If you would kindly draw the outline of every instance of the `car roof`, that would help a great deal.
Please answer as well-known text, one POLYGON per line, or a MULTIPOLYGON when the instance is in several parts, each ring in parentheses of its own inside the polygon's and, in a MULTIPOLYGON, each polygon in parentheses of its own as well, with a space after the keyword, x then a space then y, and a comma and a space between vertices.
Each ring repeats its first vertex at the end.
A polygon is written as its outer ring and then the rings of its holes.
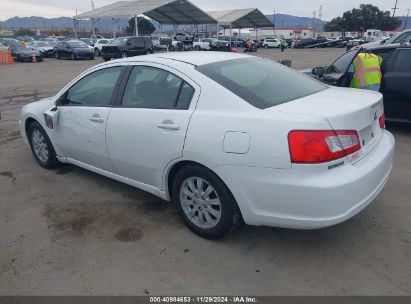
MULTIPOLYGON (((170 52, 166 53, 158 53, 153 55, 143 56, 148 59, 153 57, 158 58, 178 61, 190 64, 196 66, 225 61, 234 59, 247 58, 253 57, 248 55, 229 52, 170 52)), ((141 60, 142 57, 138 58, 141 60)))

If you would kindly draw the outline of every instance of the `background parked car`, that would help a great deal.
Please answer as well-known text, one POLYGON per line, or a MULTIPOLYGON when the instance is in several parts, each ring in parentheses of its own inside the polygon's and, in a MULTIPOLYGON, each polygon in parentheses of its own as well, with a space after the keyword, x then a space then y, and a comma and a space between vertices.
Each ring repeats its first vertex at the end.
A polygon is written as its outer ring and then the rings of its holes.
POLYGON ((59 59, 65 58, 73 60, 82 59, 88 59, 93 60, 94 58, 94 51, 88 47, 88 45, 83 42, 79 41, 64 41, 59 44, 55 50, 55 56, 58 60, 59 59))
POLYGON ((18 45, 19 43, 19 41, 13 38, 0 38, 0 42, 4 45, 8 47, 15 45, 18 45))
POLYGON ((112 42, 111 41, 110 39, 98 39, 94 44, 94 52, 96 57, 101 55, 103 45, 108 45, 112 42))
POLYGON ((19 45, 14 45, 9 48, 11 52, 13 59, 16 61, 24 62, 25 61, 31 62, 33 60, 33 56, 35 57, 38 62, 44 61, 43 60, 43 58, 38 50, 34 50, 26 46, 21 45, 17 44, 19 45))
POLYGON ((30 41, 28 45, 30 48, 38 50, 41 54, 43 58, 52 57, 54 57, 54 49, 53 45, 46 41, 30 41))
POLYGON ((95 41, 95 40, 88 38, 80 38, 79 40, 85 43, 89 46, 94 47, 95 41))
POLYGON ((195 38, 193 41, 193 48, 198 51, 201 50, 210 50, 210 44, 212 43, 212 39, 210 38, 195 38))
POLYGON ((347 72, 349 67, 359 52, 370 51, 374 54, 379 55, 383 60, 381 68, 382 68, 383 77, 380 91, 384 96, 384 103, 385 115, 387 120, 411 123, 411 47, 403 47, 392 45, 366 49, 352 50, 342 55, 332 64, 326 68, 319 67, 305 72, 311 76, 317 77, 322 81, 330 85, 344 87, 349 86, 347 76, 347 72))
POLYGON ((9 50, 9 47, 5 46, 4 44, 0 42, 0 51, 5 51, 9 50))
POLYGON ((101 55, 106 62, 112 58, 121 58, 150 54, 154 53, 154 49, 153 44, 150 37, 121 37, 113 40, 111 44, 107 46, 103 46, 101 55))
POLYGON ((279 48, 280 46, 280 41, 277 39, 272 39, 268 38, 268 39, 263 40, 262 45, 265 48, 279 48))
POLYGON ((193 36, 191 36, 186 33, 180 32, 181 33, 177 33, 174 37, 176 41, 177 40, 180 41, 184 43, 188 43, 193 41, 193 36))

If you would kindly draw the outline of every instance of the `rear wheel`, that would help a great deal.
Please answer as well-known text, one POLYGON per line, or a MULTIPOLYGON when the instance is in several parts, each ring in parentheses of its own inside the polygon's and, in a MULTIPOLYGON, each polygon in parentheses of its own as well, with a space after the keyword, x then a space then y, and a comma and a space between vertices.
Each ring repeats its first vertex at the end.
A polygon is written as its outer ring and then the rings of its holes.
POLYGON ((75 54, 73 53, 71 53, 70 59, 72 60, 76 60, 77 58, 75 54))
POLYGON ((202 237, 210 239, 216 239, 224 236, 238 226, 241 221, 241 217, 236 203, 232 195, 226 186, 219 177, 209 170, 200 166, 188 166, 182 168, 175 176, 172 189, 173 197, 173 201, 176 206, 181 217, 190 230, 202 237))
POLYGON ((94 53, 95 57, 97 57, 101 55, 101 53, 98 48, 95 48, 94 53))
POLYGON ((51 169, 57 167, 59 163, 56 157, 56 154, 51 142, 46 132, 38 122, 32 122, 29 127, 27 134, 30 146, 33 154, 38 163, 44 168, 51 169))
POLYGON ((201 49, 201 48, 198 44, 196 47, 195 45, 195 50, 198 51, 202 50, 201 49))
POLYGON ((104 57, 103 60, 105 61, 109 61, 110 59, 111 58, 104 57))
POLYGON ((169 51, 174 51, 175 49, 173 45, 170 45, 169 47, 169 51))
POLYGON ((121 54, 122 59, 123 58, 126 58, 127 56, 127 52, 123 51, 121 54))
POLYGON ((267 44, 263 46, 265 47, 263 48, 268 49, 268 45, 267 44))

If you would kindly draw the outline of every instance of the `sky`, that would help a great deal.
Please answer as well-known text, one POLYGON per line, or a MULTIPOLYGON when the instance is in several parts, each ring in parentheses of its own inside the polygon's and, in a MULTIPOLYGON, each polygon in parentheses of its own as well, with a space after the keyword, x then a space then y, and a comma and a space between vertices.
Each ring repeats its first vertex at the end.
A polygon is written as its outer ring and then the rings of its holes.
MULTIPOLYGON (((265 14, 272 14, 275 9, 277 13, 293 15, 298 16, 311 17, 315 9, 318 12, 320 5, 323 5, 323 20, 330 20, 335 17, 342 15, 342 13, 355 7, 359 7, 360 3, 372 4, 377 6, 383 10, 390 10, 395 5, 395 0, 296 0, 227 0, 192 0, 190 1, 206 11, 229 9, 257 7, 265 14)), ((22 17, 27 16, 40 16, 47 17, 74 16, 77 8, 79 13, 85 12, 90 10, 90 0, 0 0, 1 7, 0 14, 0 20, 3 21, 11 17, 18 16, 22 17)), ((399 9, 396 14, 400 16, 406 15, 406 9, 411 8, 411 0, 398 0, 398 5, 399 9)), ((96 8, 116 2, 118 0, 94 0, 96 8)))

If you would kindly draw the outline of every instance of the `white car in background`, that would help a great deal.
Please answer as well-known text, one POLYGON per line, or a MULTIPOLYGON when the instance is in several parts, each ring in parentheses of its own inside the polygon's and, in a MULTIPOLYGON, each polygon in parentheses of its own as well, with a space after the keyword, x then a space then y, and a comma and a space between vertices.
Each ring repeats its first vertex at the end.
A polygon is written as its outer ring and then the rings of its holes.
MULTIPOLYGON (((193 41, 193 48, 198 51, 203 50, 210 50, 210 42, 211 44, 213 40, 210 38, 195 38, 193 41)), ((216 38, 215 40, 217 40, 216 38)))
POLYGON ((73 164, 141 189, 168 201, 173 201, 182 219, 190 229, 199 235, 211 239, 224 236, 244 220, 246 224, 305 229, 326 227, 345 221, 360 212, 375 198, 385 185, 392 167, 394 146, 394 138, 384 127, 382 94, 369 91, 330 87, 271 60, 240 54, 217 52, 189 52, 185 53, 165 53, 115 60, 92 67, 73 80, 56 95, 24 106, 21 113, 20 128, 23 137, 30 146, 36 160, 43 168, 55 168, 60 162, 73 164))
POLYGON ((41 53, 43 57, 54 57, 54 46, 50 43, 46 41, 32 41, 28 43, 28 47, 37 50, 41 53))
POLYGON ((265 39, 262 44, 263 47, 266 48, 279 48, 280 46, 280 40, 276 39, 265 39))
POLYGON ((112 40, 111 39, 107 39, 103 38, 105 39, 98 39, 94 44, 94 52, 96 57, 101 55, 102 49, 103 46, 108 45, 110 44, 112 40))

